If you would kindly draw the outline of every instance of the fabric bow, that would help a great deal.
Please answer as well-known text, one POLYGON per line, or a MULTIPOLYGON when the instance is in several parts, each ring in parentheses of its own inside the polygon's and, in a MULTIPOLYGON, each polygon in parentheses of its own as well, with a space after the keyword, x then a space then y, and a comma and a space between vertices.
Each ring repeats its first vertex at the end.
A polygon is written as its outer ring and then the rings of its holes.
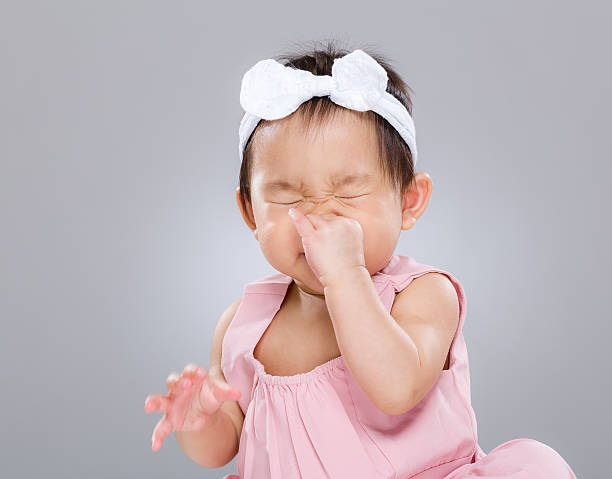
POLYGON ((336 58, 332 66, 332 75, 315 75, 307 71, 285 66, 272 59, 261 60, 244 74, 241 85, 240 102, 244 110, 263 119, 272 120, 279 119, 289 115, 305 101, 315 96, 329 96, 335 103, 354 110, 363 111, 374 109, 386 91, 388 78, 385 69, 369 55, 360 49, 356 50, 340 58, 336 58))

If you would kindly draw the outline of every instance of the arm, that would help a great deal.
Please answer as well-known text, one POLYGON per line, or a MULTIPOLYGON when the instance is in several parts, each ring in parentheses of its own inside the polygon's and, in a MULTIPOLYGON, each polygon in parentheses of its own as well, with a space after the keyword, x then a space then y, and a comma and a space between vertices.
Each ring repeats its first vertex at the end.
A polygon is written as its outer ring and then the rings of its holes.
MULTIPOLYGON (((224 466, 234 458, 238 450, 244 415, 237 401, 224 401, 220 407, 210 418, 204 428, 199 431, 174 431, 177 442, 186 455, 199 465, 210 468, 216 468, 224 466)), ((240 298, 227 308, 223 313, 217 325, 213 336, 211 348, 211 357, 208 375, 222 382, 227 382, 220 367, 221 361, 222 341, 228 326, 231 322, 240 303, 240 298)))
POLYGON ((459 319, 459 304, 454 286, 444 274, 429 273, 416 278, 396 296, 391 312, 387 311, 377 292, 367 269, 360 267, 335 278, 327 278, 324 294, 340 350, 351 373, 371 401, 382 411, 388 414, 399 414, 407 411, 417 404, 438 379, 446 359, 459 319))
POLYGON ((233 459, 237 451, 236 427, 230 415, 225 412, 222 405, 210 418, 206 424, 201 430, 195 431, 174 431, 175 437, 178 444, 188 457, 198 464, 208 468, 216 468, 224 466, 233 459))

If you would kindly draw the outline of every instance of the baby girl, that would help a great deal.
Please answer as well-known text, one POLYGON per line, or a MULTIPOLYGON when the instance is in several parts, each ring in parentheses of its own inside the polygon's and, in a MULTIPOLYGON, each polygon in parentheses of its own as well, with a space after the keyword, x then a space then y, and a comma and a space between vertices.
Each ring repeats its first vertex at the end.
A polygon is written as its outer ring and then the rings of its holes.
POLYGON ((476 420, 471 404, 468 356, 462 328, 466 315, 466 297, 460 281, 451 273, 394 252, 401 231, 411 229, 427 207, 434 186, 428 173, 415 171, 417 153, 409 87, 382 56, 359 49, 345 52, 330 43, 324 48, 257 62, 242 78, 240 101, 246 112, 239 127, 240 184, 235 193, 240 214, 276 273, 246 284, 242 296, 222 313, 213 336, 209 369, 192 364, 167 378, 168 394, 147 396, 145 411, 165 413, 153 431, 152 448, 157 451, 171 431, 185 454, 201 466, 218 469, 237 456, 237 472, 223 479, 366 478, 426 479, 503 478, 576 478, 569 465, 552 447, 530 438, 512 439, 485 453, 478 444, 476 420))

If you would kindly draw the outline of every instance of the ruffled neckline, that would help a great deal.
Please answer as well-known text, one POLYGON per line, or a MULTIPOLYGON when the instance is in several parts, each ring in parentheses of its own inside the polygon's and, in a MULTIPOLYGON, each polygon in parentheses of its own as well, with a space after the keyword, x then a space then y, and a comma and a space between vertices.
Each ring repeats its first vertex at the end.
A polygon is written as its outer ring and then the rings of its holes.
POLYGON ((263 364, 251 354, 250 356, 255 366, 256 373, 259 379, 262 383, 275 385, 290 384, 300 384, 314 381, 335 368, 344 369, 345 367, 342 355, 336 357, 320 365, 309 371, 288 376, 272 375, 266 372, 263 364))

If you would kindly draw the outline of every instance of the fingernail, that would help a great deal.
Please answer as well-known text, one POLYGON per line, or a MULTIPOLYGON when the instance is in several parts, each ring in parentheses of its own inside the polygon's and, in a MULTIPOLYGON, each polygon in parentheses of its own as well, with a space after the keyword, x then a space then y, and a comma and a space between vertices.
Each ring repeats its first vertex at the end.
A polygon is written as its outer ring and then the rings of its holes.
POLYGON ((290 208, 288 211, 289 215, 293 217, 295 213, 293 208, 290 208))

